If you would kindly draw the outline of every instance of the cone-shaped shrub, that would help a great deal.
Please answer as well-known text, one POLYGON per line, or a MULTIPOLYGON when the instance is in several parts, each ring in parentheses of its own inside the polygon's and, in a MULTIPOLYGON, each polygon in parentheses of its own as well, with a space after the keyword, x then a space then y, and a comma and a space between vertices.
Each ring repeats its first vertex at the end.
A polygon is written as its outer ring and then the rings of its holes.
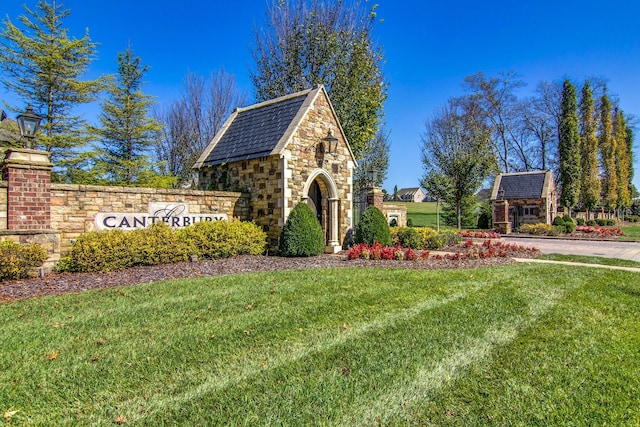
POLYGON ((355 239, 355 243, 364 243, 371 245, 378 242, 383 246, 391 246, 391 239, 390 228, 384 215, 379 209, 374 206, 370 206, 364 212, 356 228, 355 239))
POLYGON ((305 203, 298 203, 290 213, 280 235, 279 252, 281 256, 290 257, 302 257, 315 256, 324 252, 324 235, 320 224, 311 208, 305 203))

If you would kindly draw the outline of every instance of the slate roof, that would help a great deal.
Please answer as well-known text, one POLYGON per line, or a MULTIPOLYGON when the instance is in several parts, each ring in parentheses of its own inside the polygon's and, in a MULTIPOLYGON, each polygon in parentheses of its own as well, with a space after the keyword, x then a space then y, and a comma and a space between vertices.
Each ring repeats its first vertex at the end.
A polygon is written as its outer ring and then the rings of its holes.
POLYGON ((499 191, 504 190, 503 199, 514 199, 537 198, 546 197, 544 190, 545 180, 550 171, 542 171, 538 172, 531 172, 507 174, 502 174, 497 177, 492 198, 500 198, 499 191))
POLYGON ((234 161, 245 160, 268 155, 272 152, 284 135, 306 99, 308 93, 301 93, 300 95, 288 98, 278 102, 262 104, 246 109, 239 109, 236 116, 203 162, 203 166, 214 165, 234 161))

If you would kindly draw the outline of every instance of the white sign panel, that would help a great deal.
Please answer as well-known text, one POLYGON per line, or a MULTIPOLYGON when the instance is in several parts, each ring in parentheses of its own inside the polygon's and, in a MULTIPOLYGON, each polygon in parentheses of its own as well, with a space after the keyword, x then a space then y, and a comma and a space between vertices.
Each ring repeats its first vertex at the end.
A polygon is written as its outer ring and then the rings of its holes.
POLYGON ((120 229, 125 230, 140 229, 145 228, 159 222, 163 222, 172 227, 185 227, 203 221, 227 221, 229 217, 225 214, 189 214, 188 204, 181 203, 175 204, 159 203, 153 202, 149 204, 149 211, 145 213, 111 213, 103 212, 96 214, 95 223, 96 230, 120 229))

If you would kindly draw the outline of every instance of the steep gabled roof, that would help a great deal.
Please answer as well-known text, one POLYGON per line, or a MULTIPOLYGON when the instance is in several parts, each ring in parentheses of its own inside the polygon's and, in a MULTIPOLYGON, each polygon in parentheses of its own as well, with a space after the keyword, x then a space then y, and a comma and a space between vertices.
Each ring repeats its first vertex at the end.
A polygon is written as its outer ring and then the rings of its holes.
POLYGON ((528 172, 501 174, 496 178, 492 195, 492 199, 504 198, 505 199, 529 199, 547 197, 547 193, 553 179, 551 171, 538 171, 536 172, 528 172))
MULTIPOLYGON (((235 110, 199 158, 193 168, 197 169, 202 167, 272 155, 278 153, 284 149, 293 134, 320 93, 327 94, 323 86, 314 88, 235 110)), ((340 133, 343 130, 338 126, 340 133)))
POLYGON ((399 190, 398 191, 398 197, 401 197, 408 196, 412 197, 418 192, 419 188, 417 187, 413 188, 403 188, 399 190))

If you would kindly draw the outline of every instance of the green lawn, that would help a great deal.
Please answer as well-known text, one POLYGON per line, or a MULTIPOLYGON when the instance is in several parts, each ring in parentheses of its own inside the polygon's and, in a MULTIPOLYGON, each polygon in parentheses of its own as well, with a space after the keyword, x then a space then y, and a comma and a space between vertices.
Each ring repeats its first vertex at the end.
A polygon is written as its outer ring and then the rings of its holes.
POLYGON ((625 234, 618 239, 622 240, 631 240, 640 241, 640 224, 635 224, 637 225, 629 225, 621 226, 620 228, 623 232, 625 234))
POLYGON ((392 202, 393 204, 406 206, 407 210, 407 218, 409 218, 413 221, 413 225, 417 227, 431 227, 435 228, 437 225, 437 216, 436 214, 438 208, 440 214, 440 223, 441 229, 444 225, 442 218, 442 205, 441 203, 437 209, 435 202, 422 202, 418 203, 408 202, 392 202))
POLYGON ((580 263, 606 265, 613 266, 636 267, 640 268, 640 262, 629 260, 613 258, 608 258, 592 256, 571 255, 555 254, 547 254, 536 257, 539 259, 559 261, 578 262, 580 263))
POLYGON ((126 420, 127 425, 487 425, 638 425, 640 419, 640 285, 636 273, 564 266, 531 264, 471 270, 428 271, 359 268, 252 274, 175 281, 0 304, 0 414, 9 414, 10 425, 109 425, 126 420))

